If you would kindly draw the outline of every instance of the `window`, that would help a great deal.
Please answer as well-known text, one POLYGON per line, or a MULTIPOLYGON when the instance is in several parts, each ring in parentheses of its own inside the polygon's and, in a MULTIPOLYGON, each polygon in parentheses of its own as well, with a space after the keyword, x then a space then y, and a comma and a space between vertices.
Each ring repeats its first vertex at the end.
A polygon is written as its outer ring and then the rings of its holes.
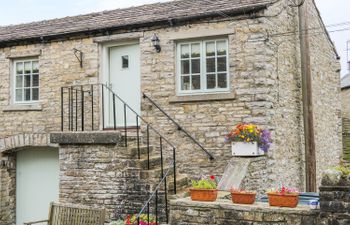
POLYGON ((122 69, 128 69, 129 67, 129 56, 127 55, 123 56, 122 57, 122 69))
POLYGON ((190 93, 211 92, 228 91, 228 43, 227 39, 220 39, 216 40, 207 40, 182 43, 178 44, 178 78, 179 93, 183 94, 190 93))
POLYGON ((34 102, 39 100, 39 61, 36 59, 29 59, 25 60, 18 60, 14 61, 14 103, 27 103, 34 102))

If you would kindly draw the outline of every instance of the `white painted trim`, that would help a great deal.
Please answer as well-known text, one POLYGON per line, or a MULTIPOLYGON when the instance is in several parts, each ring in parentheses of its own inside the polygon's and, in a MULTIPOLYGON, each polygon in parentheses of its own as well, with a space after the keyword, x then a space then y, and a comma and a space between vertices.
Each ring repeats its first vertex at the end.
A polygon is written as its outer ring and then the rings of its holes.
MULTIPOLYGON (((40 101, 40 76, 40 62, 38 57, 31 57, 27 58, 13 59, 11 63, 11 68, 10 86, 10 90, 11 88, 10 94, 11 92, 10 103, 13 105, 34 105, 39 103, 40 101), (22 101, 16 101, 16 83, 15 79, 17 74, 16 73, 16 63, 19 62, 23 62, 23 71, 24 69, 24 63, 29 61, 32 62, 34 61, 38 61, 39 67, 39 71, 38 76, 39 76, 38 96, 38 100, 22 101)), ((22 86, 24 85, 24 76, 23 79, 23 84, 22 86)), ((30 86, 30 90, 31 89, 34 87, 30 86)), ((23 90, 25 89, 22 87, 22 91, 23 90)), ((22 93, 23 96, 22 97, 25 95, 23 94, 22 93)), ((33 74, 30 75, 33 76, 33 74)))
MULTIPOLYGON (((176 57, 175 61, 176 65, 176 88, 177 96, 194 95, 208 94, 219 93, 230 93, 231 91, 230 79, 229 54, 229 42, 228 38, 221 38, 214 39, 204 39, 188 41, 184 41, 176 43, 176 57), (226 41, 226 49, 227 53, 226 54, 227 66, 226 70, 227 78, 227 88, 223 88, 207 89, 206 78, 206 51, 205 47, 207 42, 211 42, 213 41, 226 41), (200 75, 201 83, 201 90, 181 90, 181 51, 180 46, 183 44, 192 44, 194 43, 200 43, 201 53, 201 59, 200 57, 201 65, 201 71, 200 75)), ((217 76, 217 67, 215 73, 217 76)), ((217 56, 215 56, 216 62, 217 60, 217 56)), ((191 55, 191 48, 189 53, 191 55)), ((191 61, 190 66, 191 68, 191 61)), ((215 46, 216 49, 216 43, 215 46)), ((190 76, 191 78, 191 73, 190 76)), ((216 81, 217 83, 217 78, 216 81)), ((191 85, 191 80, 190 83, 191 85)))

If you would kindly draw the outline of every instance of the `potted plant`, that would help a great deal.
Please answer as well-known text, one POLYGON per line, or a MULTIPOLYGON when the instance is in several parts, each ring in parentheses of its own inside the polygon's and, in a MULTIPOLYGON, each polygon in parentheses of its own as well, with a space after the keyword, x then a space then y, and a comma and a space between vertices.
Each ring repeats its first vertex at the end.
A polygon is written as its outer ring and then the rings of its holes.
POLYGON ((292 188, 288 188, 283 186, 282 188, 269 190, 267 193, 269 202, 269 205, 272 206, 285 207, 294 208, 298 205, 299 199, 299 193, 297 189, 292 188))
POLYGON ((231 142, 232 150, 232 156, 255 156, 264 155, 269 149, 272 142, 270 132, 266 129, 261 129, 256 125, 252 123, 240 123, 233 128, 225 137, 225 142, 231 142))
POLYGON ((256 197, 256 192, 250 191, 241 190, 232 188, 230 191, 231 193, 232 202, 238 204, 254 204, 256 197))
POLYGON ((195 201, 216 201, 217 197, 218 190, 217 189, 217 184, 215 178, 216 177, 211 175, 209 179, 203 178, 199 180, 192 180, 192 188, 190 188, 190 195, 192 200, 195 201))

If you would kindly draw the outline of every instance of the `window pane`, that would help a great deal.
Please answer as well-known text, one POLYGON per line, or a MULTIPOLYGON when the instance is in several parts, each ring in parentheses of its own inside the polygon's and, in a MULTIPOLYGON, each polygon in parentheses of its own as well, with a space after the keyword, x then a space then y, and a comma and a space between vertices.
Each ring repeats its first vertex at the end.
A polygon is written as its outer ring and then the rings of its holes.
POLYGON ((129 56, 125 55, 127 56, 122 56, 122 68, 125 69, 129 68, 129 56))
POLYGON ((39 100, 39 89, 37 88, 33 88, 32 91, 32 100, 39 100))
POLYGON ((189 58, 189 45, 181 45, 181 58, 189 58))
POLYGON ((16 76, 16 87, 18 88, 22 88, 23 86, 23 76, 16 76))
POLYGON ((188 74, 190 73, 190 69, 189 60, 182 60, 181 63, 181 74, 188 74))
POLYGON ((32 64, 32 72, 35 73, 39 73, 39 65, 38 61, 33 61, 32 64))
POLYGON ((30 93, 30 89, 24 89, 24 100, 26 101, 30 101, 31 100, 30 93))
POLYGON ((28 75, 25 75, 24 78, 24 87, 30 87, 31 86, 31 82, 30 77, 32 76, 28 75))
POLYGON ((23 94, 22 90, 23 89, 16 89, 16 101, 22 101, 22 92, 23 94))
POLYGON ((226 41, 218 41, 217 44, 217 55, 226 55, 226 50, 227 52, 226 47, 227 49, 226 41))
POLYGON ((226 57, 220 57, 218 58, 217 59, 218 66, 217 64, 218 67, 217 70, 219 72, 226 72, 227 68, 226 59, 226 57))
POLYGON ((192 58, 199 57, 200 57, 200 45, 199 43, 197 44, 192 44, 191 49, 191 56, 192 58))
POLYGON ((207 42, 206 45, 206 55, 209 56, 215 56, 215 42, 207 42))
POLYGON ((39 75, 33 75, 32 78, 32 87, 36 87, 39 86, 39 75))
POLYGON ((181 90, 190 90, 190 77, 188 76, 183 76, 185 77, 181 77, 181 90))
POLYGON ((198 75, 199 76, 195 75, 197 76, 192 76, 192 88, 193 90, 197 90, 200 89, 200 76, 198 75))
POLYGON ((30 74, 31 72, 31 68, 32 70, 31 66, 32 68, 31 62, 25 62, 24 65, 24 73, 26 74, 30 74))
POLYGON ((210 58, 206 60, 206 64, 207 72, 215 72, 215 58, 210 58))
POLYGON ((16 68, 17 74, 23 74, 23 63, 21 62, 17 63, 16 64, 16 68))
POLYGON ((192 67, 192 74, 195 73, 200 73, 200 59, 193 59, 192 61, 191 59, 192 67))
POLYGON ((215 74, 209 74, 211 75, 207 75, 207 89, 214 89, 216 86, 216 78, 215 74))
POLYGON ((218 74, 218 88, 227 88, 227 74, 225 73, 221 74, 218 74))

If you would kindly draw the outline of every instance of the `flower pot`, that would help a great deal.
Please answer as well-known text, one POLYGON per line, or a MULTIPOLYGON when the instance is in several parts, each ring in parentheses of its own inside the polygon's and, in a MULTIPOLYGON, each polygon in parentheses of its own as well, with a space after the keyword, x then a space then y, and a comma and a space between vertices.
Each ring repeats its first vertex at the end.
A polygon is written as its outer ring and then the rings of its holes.
POLYGON ((256 193, 247 193, 231 192, 231 194, 232 202, 238 204, 254 204, 256 197, 256 193))
POLYGON ((232 142, 232 155, 235 156, 258 156, 263 155, 265 154, 258 146, 257 142, 232 142))
POLYGON ((214 189, 198 189, 190 188, 190 195, 192 200, 195 201, 207 201, 211 202, 216 201, 217 197, 218 190, 214 189))
POLYGON ((268 193, 269 205, 272 206, 285 207, 294 208, 298 205, 299 199, 299 194, 283 194, 285 195, 280 194, 268 193))

